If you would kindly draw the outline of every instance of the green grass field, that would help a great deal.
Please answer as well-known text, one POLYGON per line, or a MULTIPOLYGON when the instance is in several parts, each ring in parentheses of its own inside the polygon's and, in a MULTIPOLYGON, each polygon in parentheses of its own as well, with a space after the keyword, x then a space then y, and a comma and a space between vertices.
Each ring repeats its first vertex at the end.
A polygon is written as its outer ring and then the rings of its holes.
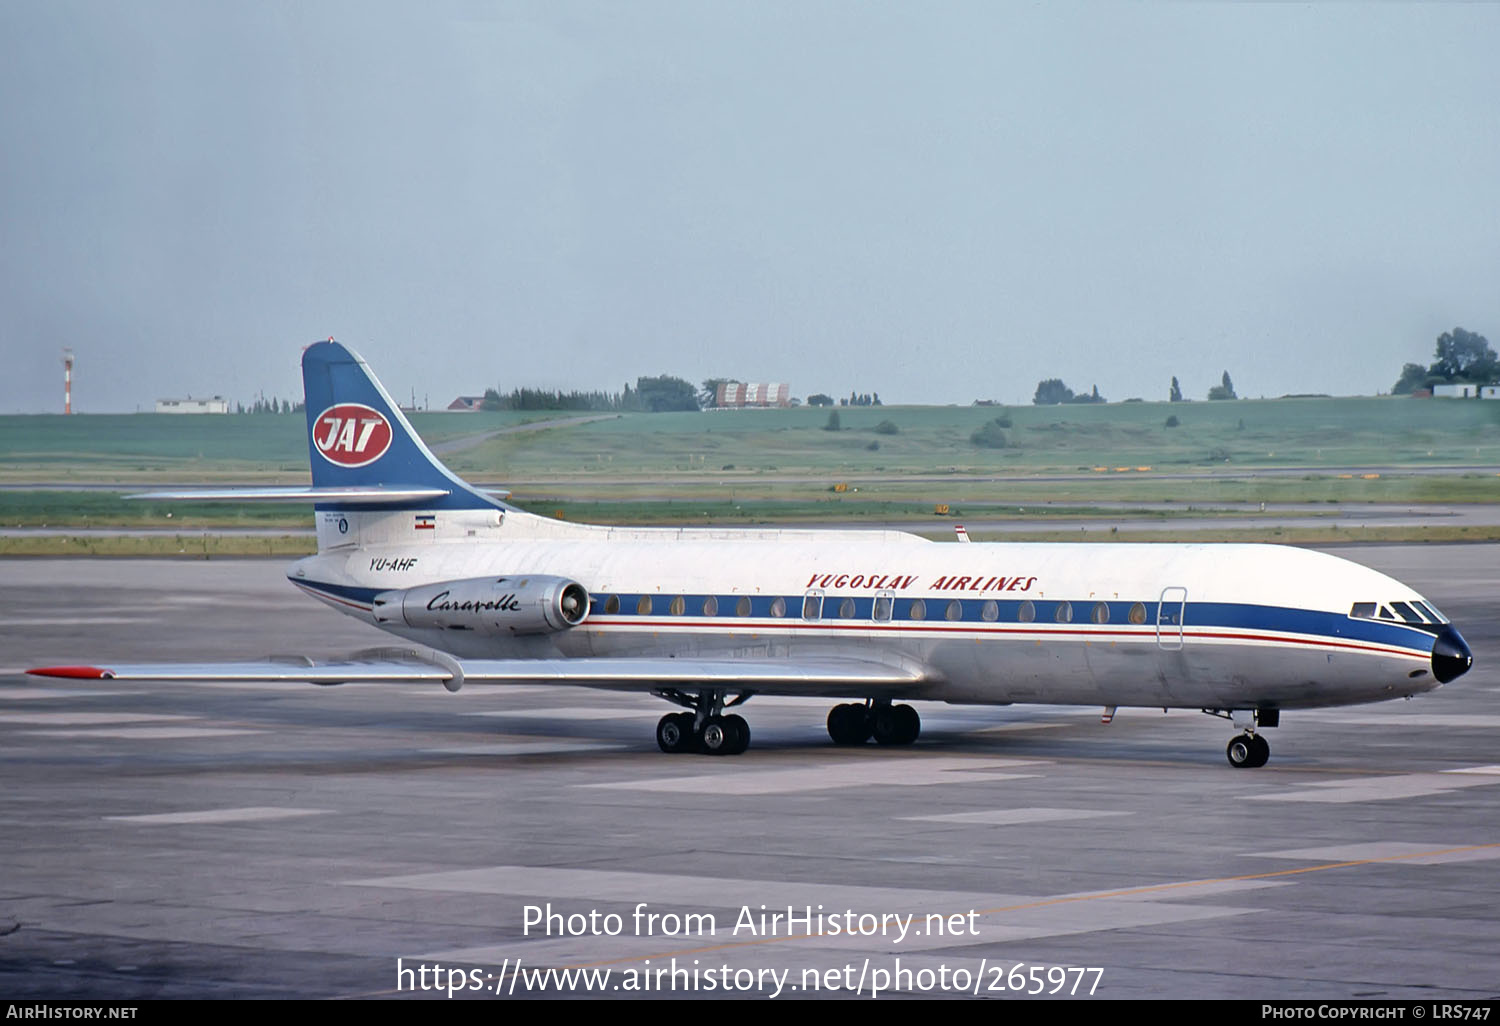
POLYGON ((959 407, 895 407, 838 409, 843 431, 827 431, 828 411, 811 409, 631 415, 548 433, 545 446, 522 436, 502 436, 463 453, 452 462, 458 472, 520 480, 636 476, 646 479, 758 474, 867 475, 1038 473, 1076 472, 1096 467, 1149 467, 1158 472, 1276 466, 1429 466, 1500 463, 1500 402, 1353 398, 995 408, 959 407), (1007 449, 983 449, 969 442, 973 431, 1003 413, 1011 418, 1007 449), (876 425, 889 419, 900 430, 895 436, 875 433, 876 425), (1180 426, 1166 427, 1168 416, 1177 416, 1180 426))
MULTIPOLYGON (((1351 398, 996 408, 960 407, 838 408, 843 431, 824 431, 830 413, 812 408, 627 415, 561 428, 503 435, 451 455, 447 461, 460 473, 487 480, 559 481, 576 478, 700 479, 778 474, 902 477, 914 474, 1071 473, 1098 467, 1149 467, 1153 471, 1209 470, 1227 473, 1253 467, 1424 466, 1500 464, 1500 402, 1351 398), (982 449, 969 441, 976 428, 1002 414, 1012 419, 1006 449, 982 449), (896 424, 898 434, 875 433, 882 420, 896 424), (1178 417, 1179 427, 1166 427, 1168 416, 1178 417)), ((181 416, 141 414, 112 416, 0 416, 0 481, 306 480, 306 451, 303 416, 181 416)), ((420 434, 434 444, 564 413, 428 414, 411 417, 420 434)))
MULTIPOLYGON (((0 416, 0 482, 115 482, 192 481, 299 482, 308 480, 306 421, 301 412, 283 415, 161 415, 153 414, 0 416)), ((428 413, 411 415, 414 425, 429 444, 567 414, 526 412, 460 414, 428 413)))
MULTIPOLYGON (((523 508, 582 521, 661 524, 800 521, 855 522, 930 516, 936 503, 947 503, 957 516, 1036 517, 1036 504, 1051 503, 1046 515, 1121 516, 1132 512, 1099 504, 1175 504, 1132 514, 1164 518, 1213 516, 1214 503, 1296 502, 1483 503, 1500 501, 1500 478, 1490 468, 1500 465, 1500 402, 1348 398, 1036 407, 913 407, 837 408, 842 430, 826 431, 830 411, 810 408, 622 416, 477 440, 485 432, 578 415, 565 413, 415 414, 411 421, 429 443, 475 441, 443 458, 456 472, 478 483, 504 484, 523 508), (980 448, 969 440, 975 430, 1000 415, 1010 418, 1005 449, 980 448), (1253 477, 1256 469, 1290 468, 1296 473, 1253 477), (1345 468, 1382 467, 1377 477, 1345 468), (896 433, 874 430, 888 420, 896 433)), ((303 415, 183 416, 140 414, 115 416, 0 416, 0 483, 36 483, 36 489, 0 491, 0 524, 7 527, 306 528, 309 513, 299 505, 168 504, 125 501, 121 492, 162 483, 301 483, 309 480, 303 415), (67 491, 47 484, 115 484, 121 491, 67 491)))

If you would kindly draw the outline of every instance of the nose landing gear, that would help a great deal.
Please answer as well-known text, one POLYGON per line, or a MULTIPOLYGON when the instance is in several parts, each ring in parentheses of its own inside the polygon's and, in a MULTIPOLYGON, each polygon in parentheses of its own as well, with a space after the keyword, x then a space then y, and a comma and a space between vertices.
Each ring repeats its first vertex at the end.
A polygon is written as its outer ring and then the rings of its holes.
POLYGON ((1205 713, 1229 720, 1243 732, 1230 740, 1226 748, 1227 759, 1234 768, 1260 768, 1268 762, 1270 754, 1269 744, 1261 734, 1257 733, 1257 727, 1268 728, 1279 726, 1279 709, 1272 707, 1253 709, 1230 710, 1204 709, 1205 713))
POLYGON ((1268 742, 1259 734, 1244 733, 1232 739, 1228 744, 1226 752, 1229 763, 1236 768, 1258 768, 1264 766, 1269 759, 1270 751, 1268 742))

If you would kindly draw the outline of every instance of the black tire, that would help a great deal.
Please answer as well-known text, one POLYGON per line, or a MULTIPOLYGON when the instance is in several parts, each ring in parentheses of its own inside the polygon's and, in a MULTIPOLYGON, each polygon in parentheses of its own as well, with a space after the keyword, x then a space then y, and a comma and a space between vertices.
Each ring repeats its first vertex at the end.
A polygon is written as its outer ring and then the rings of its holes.
POLYGON ((1251 768, 1263 767, 1268 762, 1270 755, 1269 745, 1264 736, 1257 734, 1251 738, 1253 751, 1252 756, 1251 768))
POLYGON ((733 729, 735 736, 733 746, 725 754, 736 755, 742 754, 749 747, 751 736, 750 728, 747 721, 742 717, 736 714, 724 717, 725 724, 733 729))
POLYGON ((1254 738, 1247 734, 1241 734, 1230 740, 1226 748, 1226 755, 1231 765, 1236 768, 1254 768, 1256 764, 1254 760, 1255 752, 1254 738))
POLYGON ((920 733, 921 725, 920 716, 912 706, 902 704, 894 707, 893 712, 897 718, 898 737, 897 744, 910 744, 916 741, 920 733))
POLYGON ((870 737, 870 729, 865 707, 858 704, 846 703, 834 707, 828 715, 827 728, 831 739, 838 745, 861 745, 870 737))
POLYGON ((882 745, 892 745, 905 743, 901 736, 902 719, 894 707, 886 705, 874 707, 870 716, 871 732, 876 742, 882 745))
POLYGON ((676 754, 692 750, 694 743, 691 714, 668 714, 659 720, 656 730, 656 737, 659 748, 665 753, 676 754))
POLYGON ((703 752, 712 755, 722 755, 731 754, 738 734, 733 724, 726 722, 725 718, 716 716, 708 719, 705 724, 699 740, 703 752))

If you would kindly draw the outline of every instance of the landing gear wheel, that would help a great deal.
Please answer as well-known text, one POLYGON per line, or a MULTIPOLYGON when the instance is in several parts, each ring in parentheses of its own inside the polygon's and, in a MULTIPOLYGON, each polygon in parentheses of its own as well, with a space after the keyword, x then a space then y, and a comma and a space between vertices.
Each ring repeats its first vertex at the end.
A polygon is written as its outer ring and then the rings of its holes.
POLYGON ((911 744, 919 737, 921 725, 920 717, 916 710, 908 705, 898 705, 892 709, 897 719, 898 733, 898 744, 911 744))
POLYGON ((877 743, 884 745, 905 745, 915 741, 920 731, 920 719, 914 708, 908 705, 890 706, 876 705, 870 717, 873 735, 877 743))
POLYGON ((657 724, 656 733, 657 743, 663 752, 673 754, 691 751, 696 745, 693 729, 693 716, 687 712, 664 715, 657 724))
POLYGON ((1241 734, 1231 740, 1226 749, 1227 759, 1234 768, 1257 768, 1265 765, 1269 758, 1270 751, 1268 742, 1260 735, 1241 734))
POLYGON ((1251 768, 1257 768, 1262 767, 1268 762, 1270 754, 1269 745, 1264 736, 1257 734, 1252 737, 1253 748, 1251 768))
POLYGON ((838 745, 859 745, 869 739, 871 731, 870 720, 866 708, 861 704, 847 703, 833 707, 827 718, 827 727, 830 738, 838 745))
POLYGON ((702 751, 712 755, 724 755, 739 754, 748 746, 749 738, 748 726, 741 717, 733 715, 727 717, 712 717, 705 723, 701 737, 702 751))
POLYGON ((737 737, 734 746, 724 754, 735 755, 742 754, 749 746, 751 734, 748 722, 742 717, 736 714, 732 714, 724 718, 726 725, 732 726, 737 737))

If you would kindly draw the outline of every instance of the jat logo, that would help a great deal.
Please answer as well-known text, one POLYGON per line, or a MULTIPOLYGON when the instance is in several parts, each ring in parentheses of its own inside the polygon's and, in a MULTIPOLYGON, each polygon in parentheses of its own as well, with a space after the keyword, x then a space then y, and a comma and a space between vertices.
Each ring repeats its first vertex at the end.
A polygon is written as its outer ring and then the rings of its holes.
POLYGON ((319 415, 313 427, 313 441, 318 451, 331 462, 344 467, 359 467, 372 463, 385 453, 392 441, 392 431, 389 423, 380 412, 361 404, 345 403, 330 407, 319 415))

